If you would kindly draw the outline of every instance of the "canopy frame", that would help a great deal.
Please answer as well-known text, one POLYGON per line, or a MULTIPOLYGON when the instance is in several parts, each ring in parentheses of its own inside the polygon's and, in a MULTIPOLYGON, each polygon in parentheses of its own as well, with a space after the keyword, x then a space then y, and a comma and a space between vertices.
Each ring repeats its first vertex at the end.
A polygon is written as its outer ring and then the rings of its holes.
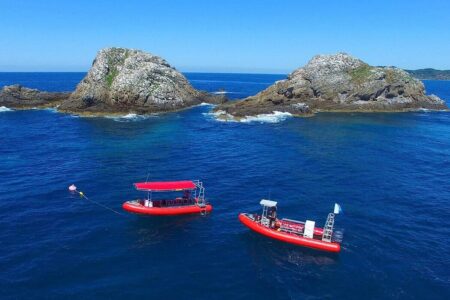
POLYGON ((196 199, 197 204, 201 207, 206 207, 205 193, 205 189, 202 182, 199 180, 185 180, 183 181, 169 181, 151 182, 147 182, 134 183, 135 188, 139 191, 143 191, 147 192, 147 200, 152 202, 152 196, 153 192, 169 192, 188 191, 193 194, 193 198, 196 199))
POLYGON ((189 180, 184 181, 171 181, 149 182, 144 182, 134 183, 135 188, 140 191, 159 192, 169 192, 176 191, 193 190, 197 188, 196 182, 189 180))

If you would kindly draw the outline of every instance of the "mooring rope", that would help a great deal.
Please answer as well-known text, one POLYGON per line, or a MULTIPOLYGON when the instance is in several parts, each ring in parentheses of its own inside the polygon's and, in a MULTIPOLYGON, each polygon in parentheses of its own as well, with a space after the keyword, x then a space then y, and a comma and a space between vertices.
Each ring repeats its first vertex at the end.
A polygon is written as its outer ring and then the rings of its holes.
POLYGON ((105 205, 90 199, 86 196, 85 196, 83 192, 79 192, 80 196, 84 198, 92 203, 93 203, 99 206, 109 210, 119 215, 123 215, 123 214, 105 205))
POLYGON ((96 205, 105 209, 109 210, 114 213, 122 216, 126 216, 125 215, 118 211, 114 209, 96 201, 88 198, 82 191, 79 191, 77 190, 75 185, 71 185, 69 188, 69 191, 78 193, 80 196, 81 197, 96 205))

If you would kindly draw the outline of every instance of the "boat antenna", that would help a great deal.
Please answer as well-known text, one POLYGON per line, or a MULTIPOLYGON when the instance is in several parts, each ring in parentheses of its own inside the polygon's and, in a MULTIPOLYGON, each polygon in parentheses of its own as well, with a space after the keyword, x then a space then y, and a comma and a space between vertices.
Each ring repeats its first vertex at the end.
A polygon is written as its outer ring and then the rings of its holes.
MULTIPOLYGON (((150 173, 148 171, 146 181, 147 183, 149 178, 150 173)), ((150 191, 148 191, 147 199, 150 200, 150 191)))
POLYGON ((271 200, 271 188, 269 188, 268 199, 271 200))

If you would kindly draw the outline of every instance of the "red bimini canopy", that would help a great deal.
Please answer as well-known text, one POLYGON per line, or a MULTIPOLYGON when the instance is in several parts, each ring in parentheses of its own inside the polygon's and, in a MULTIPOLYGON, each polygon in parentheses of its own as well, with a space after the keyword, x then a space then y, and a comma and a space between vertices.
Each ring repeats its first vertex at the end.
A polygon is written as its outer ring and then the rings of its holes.
POLYGON ((171 182, 148 182, 134 183, 135 186, 137 190, 148 191, 160 192, 169 191, 174 191, 191 190, 196 188, 195 182, 191 181, 173 181, 171 182))

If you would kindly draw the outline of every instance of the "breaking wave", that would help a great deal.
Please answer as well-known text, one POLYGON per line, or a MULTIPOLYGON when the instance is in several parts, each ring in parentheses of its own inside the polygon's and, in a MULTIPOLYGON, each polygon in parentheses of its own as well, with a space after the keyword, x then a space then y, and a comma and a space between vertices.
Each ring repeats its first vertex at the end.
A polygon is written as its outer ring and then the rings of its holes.
POLYGON ((416 110, 419 112, 447 112, 450 110, 446 109, 432 109, 424 108, 420 108, 416 110))
POLYGON ((230 114, 229 114, 224 111, 220 110, 216 112, 204 113, 204 115, 211 116, 215 118, 215 120, 222 122, 230 122, 251 123, 255 122, 262 123, 278 123, 283 121, 288 118, 292 117, 292 114, 287 112, 274 111, 273 113, 269 114, 261 114, 254 116, 248 116, 241 118, 236 118, 230 114))
POLYGON ((253 122, 268 123, 277 123, 285 120, 290 117, 292 117, 292 113, 275 111, 271 114, 261 114, 254 116, 247 116, 244 118, 240 120, 240 122, 249 123, 253 122))
POLYGON ((111 119, 118 122, 126 122, 139 121, 147 119, 151 117, 155 117, 157 115, 153 114, 145 115, 141 115, 133 113, 128 113, 130 114, 123 115, 105 116, 105 118, 111 119))
POLYGON ((43 110, 55 113, 59 112, 58 111, 56 107, 51 107, 49 108, 44 108, 43 110))
POLYGON ((240 92, 221 91, 214 91, 216 92, 212 92, 212 94, 219 95, 234 94, 244 94, 240 92))
POLYGON ((232 115, 228 114, 225 111, 219 110, 215 112, 211 112, 203 113, 204 116, 210 117, 217 121, 224 122, 237 122, 232 115))
POLYGON ((4 112, 13 111, 13 110, 4 106, 0 106, 0 112, 4 112))

